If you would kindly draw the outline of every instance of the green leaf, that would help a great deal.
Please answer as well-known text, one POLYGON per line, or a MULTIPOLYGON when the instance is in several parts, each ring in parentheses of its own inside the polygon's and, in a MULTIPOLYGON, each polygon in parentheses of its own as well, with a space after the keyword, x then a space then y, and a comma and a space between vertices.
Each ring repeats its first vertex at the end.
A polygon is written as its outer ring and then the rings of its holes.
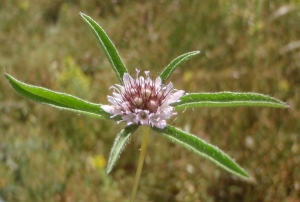
POLYGON ((200 53, 200 51, 194 51, 192 52, 186 53, 182 55, 181 55, 175 59, 164 69, 160 75, 161 80, 162 78, 162 83, 163 83, 169 78, 171 74, 179 65, 196 55, 200 53))
POLYGON ((81 114, 92 116, 98 118, 109 118, 111 115, 102 109, 100 104, 91 103, 87 101, 81 99, 64 93, 57 92, 41 87, 30 85, 19 81, 10 75, 9 74, 5 74, 11 85, 18 93, 27 98, 42 104, 45 104, 57 108, 72 111, 81 114))
POLYGON ((152 128, 156 131, 172 141, 196 153, 197 154, 202 156, 212 161, 221 167, 230 172, 238 176, 245 178, 249 178, 249 175, 225 153, 216 147, 208 143, 207 143, 194 135, 191 134, 183 131, 175 127, 169 125, 164 128, 165 129, 152 128))
POLYGON ((197 93, 187 94, 181 97, 179 102, 174 103, 175 109, 181 109, 199 107, 226 107, 247 106, 259 106, 270 107, 285 108, 290 107, 286 103, 269 96, 256 93, 246 93, 224 92, 220 92, 216 93, 197 93))
POLYGON ((100 45, 107 57, 114 70, 117 75, 118 79, 123 83, 123 76, 127 71, 127 70, 113 43, 112 42, 106 33, 101 26, 90 17, 85 14, 81 13, 80 14, 82 17, 92 30, 96 37, 100 45))
POLYGON ((138 127, 138 125, 130 125, 126 127, 117 135, 117 136, 115 139, 113 146, 112 146, 108 162, 106 170, 107 173, 110 173, 119 157, 121 153, 124 149, 126 145, 130 139, 131 135, 138 127))

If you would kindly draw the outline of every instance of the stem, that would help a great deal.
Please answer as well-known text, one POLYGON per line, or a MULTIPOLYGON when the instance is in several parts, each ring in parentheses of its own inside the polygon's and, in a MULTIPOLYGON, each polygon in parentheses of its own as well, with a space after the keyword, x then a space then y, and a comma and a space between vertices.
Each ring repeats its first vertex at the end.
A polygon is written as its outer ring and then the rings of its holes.
POLYGON ((150 127, 143 127, 143 133, 141 149, 138 162, 138 165, 135 177, 134 184, 132 190, 131 196, 130 198, 130 202, 133 202, 135 197, 139 181, 143 165, 146 153, 147 145, 148 145, 149 133, 150 127))

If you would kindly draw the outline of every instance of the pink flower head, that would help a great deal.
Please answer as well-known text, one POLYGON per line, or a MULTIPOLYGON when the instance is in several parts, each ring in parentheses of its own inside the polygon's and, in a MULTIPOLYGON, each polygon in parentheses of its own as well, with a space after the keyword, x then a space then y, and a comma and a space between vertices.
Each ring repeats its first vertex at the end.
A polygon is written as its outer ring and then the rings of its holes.
POLYGON ((139 70, 137 70, 136 79, 134 79, 126 72, 123 77, 124 86, 118 85, 112 86, 113 91, 113 95, 107 97, 109 102, 113 105, 102 105, 102 109, 111 114, 113 118, 115 116, 121 115, 123 121, 127 121, 127 125, 133 124, 144 125, 149 125, 154 126, 163 129, 166 125, 166 120, 175 115, 174 108, 170 104, 177 102, 184 93, 184 90, 179 90, 173 89, 173 85, 171 82, 165 86, 163 85, 160 77, 156 78, 155 81, 151 79, 149 75, 149 71, 145 71, 146 79, 142 76, 139 77, 139 70))

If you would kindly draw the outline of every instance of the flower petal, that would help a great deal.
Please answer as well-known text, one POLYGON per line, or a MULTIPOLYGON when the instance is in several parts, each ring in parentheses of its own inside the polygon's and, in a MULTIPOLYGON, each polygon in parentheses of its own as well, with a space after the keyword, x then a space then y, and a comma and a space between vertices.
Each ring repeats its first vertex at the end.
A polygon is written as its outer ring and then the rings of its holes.
POLYGON ((109 105, 101 105, 101 108, 108 113, 113 114, 114 109, 115 108, 109 105))

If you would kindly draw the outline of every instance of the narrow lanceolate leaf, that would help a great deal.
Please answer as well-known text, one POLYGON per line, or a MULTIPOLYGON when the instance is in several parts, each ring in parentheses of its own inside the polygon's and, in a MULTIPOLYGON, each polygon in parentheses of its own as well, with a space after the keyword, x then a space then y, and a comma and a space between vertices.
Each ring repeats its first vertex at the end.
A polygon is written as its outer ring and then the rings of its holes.
POLYGON ((124 149, 130 138, 132 134, 138 127, 138 125, 130 125, 126 127, 117 135, 117 136, 115 139, 113 146, 112 146, 108 162, 106 170, 107 173, 110 173, 119 157, 121 153, 124 149))
POLYGON ((98 118, 109 118, 111 115, 101 109, 100 104, 91 103, 87 101, 81 99, 64 93, 57 92, 41 87, 30 85, 19 81, 7 73, 6 76, 9 81, 11 85, 18 93, 27 98, 37 102, 61 109, 72 111, 81 114, 92 116, 98 118))
POLYGON ((169 78, 172 73, 179 65, 196 55, 200 53, 200 51, 195 51, 187 53, 181 55, 175 59, 164 69, 160 75, 160 79, 161 78, 163 83, 169 78))
POLYGON ((259 106, 270 107, 285 108, 289 107, 287 104, 279 100, 269 96, 256 93, 245 93, 223 92, 219 92, 217 93, 197 93, 187 94, 181 97, 179 102, 174 103, 175 109, 181 109, 199 107, 226 107, 247 106, 259 106))
POLYGON ((156 131, 169 139, 174 142, 196 153, 197 154, 202 156, 212 161, 223 168, 232 173, 238 176, 245 178, 249 178, 249 175, 232 159, 226 154, 222 151, 216 147, 202 140, 194 135, 191 134, 183 131, 175 127, 168 125, 165 129, 152 128, 156 131))
POLYGON ((92 30, 96 37, 104 52, 109 60, 110 64, 112 65, 113 69, 117 75, 117 76, 122 83, 123 83, 123 76, 127 71, 127 70, 114 45, 106 33, 99 24, 98 24, 90 17, 82 13, 79 13, 92 30))

